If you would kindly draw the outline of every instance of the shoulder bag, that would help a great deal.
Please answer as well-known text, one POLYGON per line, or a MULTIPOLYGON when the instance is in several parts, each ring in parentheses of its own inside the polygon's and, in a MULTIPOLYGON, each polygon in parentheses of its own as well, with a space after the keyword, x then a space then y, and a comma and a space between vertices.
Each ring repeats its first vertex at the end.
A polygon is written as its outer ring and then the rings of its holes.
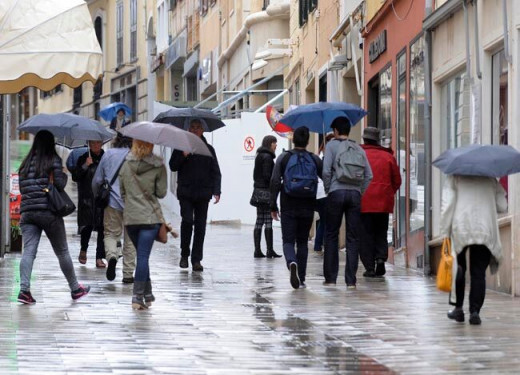
POLYGON ((54 179, 52 171, 49 177, 49 183, 48 187, 42 190, 47 194, 49 208, 56 216, 64 217, 69 215, 75 211, 76 207, 71 199, 65 191, 60 191, 54 184, 54 179))
POLYGON ((123 161, 118 168, 115 173, 110 182, 105 179, 98 189, 95 199, 96 206, 99 208, 104 209, 108 206, 109 202, 110 194, 111 189, 112 191, 112 186, 117 178, 120 170, 125 161, 123 158, 123 161))
POLYGON ((161 225, 156 237, 155 240, 161 243, 167 243, 168 237, 169 232, 175 238, 179 237, 178 236, 177 232, 173 230, 170 224, 165 222, 161 209, 157 205, 148 192, 142 186, 136 174, 129 168, 130 172, 131 173, 139 188, 147 200, 150 204, 161 221, 161 225))

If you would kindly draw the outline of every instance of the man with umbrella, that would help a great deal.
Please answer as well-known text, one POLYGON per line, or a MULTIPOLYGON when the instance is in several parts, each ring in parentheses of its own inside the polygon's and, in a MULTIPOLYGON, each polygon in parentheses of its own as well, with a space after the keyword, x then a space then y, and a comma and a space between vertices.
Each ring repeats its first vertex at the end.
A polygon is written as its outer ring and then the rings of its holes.
POLYGON ((105 254, 103 228, 103 210, 96 207, 94 196, 92 189, 92 181, 97 168, 104 153, 102 146, 102 141, 95 141, 91 140, 89 143, 89 151, 83 154, 78 160, 72 178, 78 185, 78 213, 77 217, 78 223, 78 227, 81 237, 81 247, 78 259, 81 264, 86 264, 87 260, 87 251, 92 231, 97 231, 96 264, 96 268, 105 268, 106 266, 102 259, 105 258, 105 254))
POLYGON ((215 199, 215 204, 219 202, 221 193, 221 173, 214 148, 208 144, 203 135, 204 130, 202 120, 195 118, 190 121, 188 131, 196 135, 205 142, 213 157, 191 154, 177 150, 173 151, 169 164, 171 170, 178 173, 178 182, 177 195, 181 209, 181 253, 180 268, 188 268, 188 261, 191 253, 192 271, 203 271, 202 260, 208 205, 212 195, 215 199), (193 245, 190 254, 190 247, 193 232, 193 245))

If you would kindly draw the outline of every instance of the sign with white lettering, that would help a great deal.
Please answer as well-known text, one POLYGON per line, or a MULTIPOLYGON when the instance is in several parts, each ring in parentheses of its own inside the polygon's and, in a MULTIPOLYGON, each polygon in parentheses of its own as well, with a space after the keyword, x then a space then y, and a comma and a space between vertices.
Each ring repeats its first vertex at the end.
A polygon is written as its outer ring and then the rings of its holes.
POLYGON ((383 30, 375 39, 375 40, 370 43, 369 48, 369 62, 371 63, 375 61, 378 57, 386 51, 386 30, 383 30))

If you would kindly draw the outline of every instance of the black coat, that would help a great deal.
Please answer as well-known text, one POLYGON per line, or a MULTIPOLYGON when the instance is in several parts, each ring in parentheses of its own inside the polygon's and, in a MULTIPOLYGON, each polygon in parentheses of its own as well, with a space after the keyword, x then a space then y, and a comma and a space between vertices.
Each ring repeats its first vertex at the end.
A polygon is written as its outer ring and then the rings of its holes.
POLYGON ((201 137, 214 157, 213 158, 206 156, 191 154, 185 157, 182 151, 174 150, 170 159, 169 164, 171 171, 178 172, 177 191, 177 196, 180 200, 184 198, 195 200, 210 200, 212 196, 221 194, 221 174, 218 162, 214 148, 208 144, 204 137, 201 137))
POLYGON ((78 225, 80 232, 86 226, 94 226, 94 228, 98 228, 102 227, 103 210, 96 207, 94 196, 92 190, 92 180, 102 157, 104 153, 102 149, 99 155, 92 154, 93 163, 86 169, 83 167, 89 155, 89 151, 79 157, 72 178, 78 185, 78 216, 77 214, 78 225))
MULTIPOLYGON (((21 175, 19 177, 19 183, 21 195, 21 214, 28 211, 49 210, 47 194, 42 190, 48 187, 49 183, 49 175, 45 174, 37 177, 35 175, 36 169, 34 157, 30 162, 28 174, 25 177, 21 175)), ((53 161, 52 172, 55 186, 60 190, 63 190, 67 184, 68 176, 63 172, 62 161, 60 157, 56 155, 53 161)))
POLYGON ((275 154, 269 149, 264 147, 260 147, 257 152, 254 169, 253 175, 254 181, 254 187, 259 188, 269 188, 273 169, 274 169, 274 162, 275 154))

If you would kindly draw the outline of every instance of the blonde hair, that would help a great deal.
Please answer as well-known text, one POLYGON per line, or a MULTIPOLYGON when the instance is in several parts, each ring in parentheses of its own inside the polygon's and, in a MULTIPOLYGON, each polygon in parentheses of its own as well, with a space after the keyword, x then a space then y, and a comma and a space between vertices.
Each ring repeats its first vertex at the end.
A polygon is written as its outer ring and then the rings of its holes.
POLYGON ((135 139, 134 139, 132 144, 132 148, 131 151, 138 160, 142 159, 152 153, 154 145, 151 143, 135 139))

